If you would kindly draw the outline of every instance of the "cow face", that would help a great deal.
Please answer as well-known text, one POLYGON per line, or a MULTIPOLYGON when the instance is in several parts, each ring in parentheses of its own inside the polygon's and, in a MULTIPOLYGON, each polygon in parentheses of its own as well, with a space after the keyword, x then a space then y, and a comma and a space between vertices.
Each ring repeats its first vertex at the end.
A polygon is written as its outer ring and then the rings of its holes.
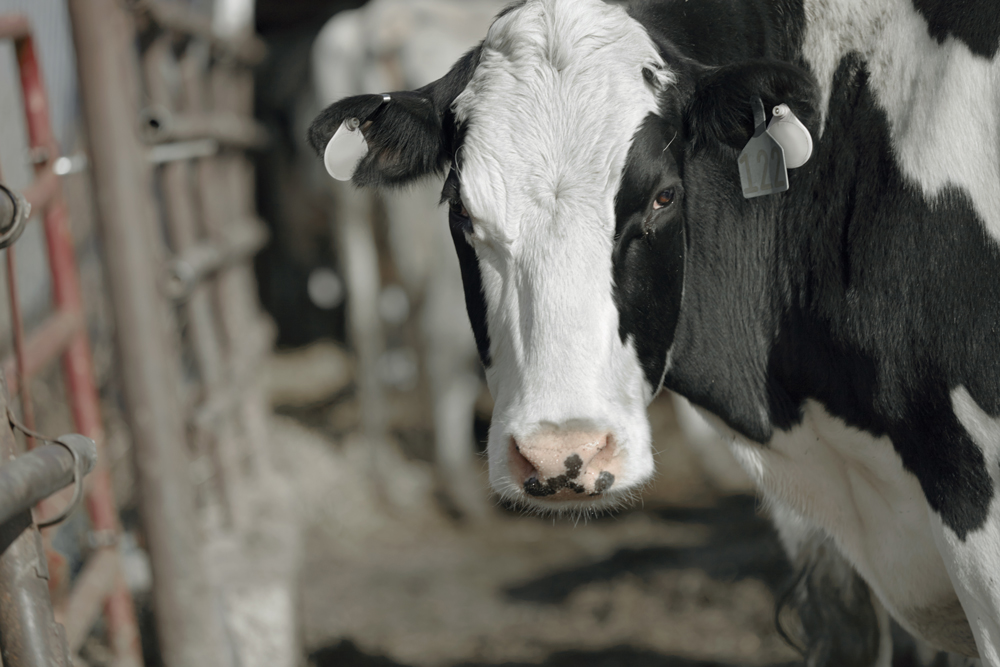
POLYGON ((491 484, 504 497, 547 509, 598 509, 620 502, 652 476, 653 460, 646 406, 662 385, 682 304, 686 229, 686 185, 682 176, 686 150, 729 133, 744 143, 752 130, 747 86, 761 78, 753 73, 719 85, 720 69, 705 79, 698 64, 676 56, 620 7, 595 0, 529 0, 500 14, 481 46, 460 60, 445 77, 418 91, 348 98, 328 108, 313 125, 310 140, 319 151, 345 119, 357 118, 370 148, 352 178, 360 186, 392 186, 450 168, 443 194, 463 275, 468 311, 495 404, 488 448, 491 484), (702 79, 710 81, 698 122, 684 116, 702 79))

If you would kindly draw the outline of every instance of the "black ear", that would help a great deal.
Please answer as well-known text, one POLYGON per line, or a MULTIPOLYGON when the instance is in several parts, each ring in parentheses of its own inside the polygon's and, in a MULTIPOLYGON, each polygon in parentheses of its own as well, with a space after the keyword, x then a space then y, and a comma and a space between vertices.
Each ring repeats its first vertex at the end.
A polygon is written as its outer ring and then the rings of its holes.
POLYGON ((755 128, 751 100, 755 96, 760 96, 768 119, 774 106, 785 102, 815 138, 818 127, 818 89, 813 78, 806 70, 785 62, 770 60, 756 60, 709 70, 698 81, 685 113, 685 128, 687 136, 695 145, 704 142, 720 142, 736 149, 742 149, 752 136, 755 128))
POLYGON ((328 142, 344 121, 356 117, 369 148, 368 154, 359 163, 352 180, 358 187, 382 187, 403 185, 433 173, 441 173, 453 159, 455 124, 451 107, 456 97, 467 85, 479 61, 481 47, 477 47, 461 58, 444 77, 418 90, 390 93, 388 102, 383 95, 362 95, 343 99, 326 108, 313 122, 308 133, 308 141, 321 157, 328 142))

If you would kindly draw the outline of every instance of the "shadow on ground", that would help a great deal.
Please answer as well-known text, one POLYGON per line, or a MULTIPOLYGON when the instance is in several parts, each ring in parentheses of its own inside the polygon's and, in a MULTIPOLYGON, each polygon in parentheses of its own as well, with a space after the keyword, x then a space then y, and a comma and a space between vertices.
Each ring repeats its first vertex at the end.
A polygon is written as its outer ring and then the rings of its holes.
POLYGON ((704 570, 713 580, 733 582, 749 578, 761 579, 775 594, 780 594, 791 579, 791 569, 771 523, 756 512, 758 502, 753 496, 734 496, 724 499, 716 506, 701 508, 672 507, 645 511, 666 521, 687 524, 700 524, 710 529, 710 535, 704 544, 689 548, 663 547, 622 548, 602 561, 549 573, 507 589, 506 594, 515 600, 539 603, 558 604, 564 602, 577 588, 594 582, 611 580, 625 572, 644 579, 659 571, 698 568, 704 570))
MULTIPOLYGON (((457 664, 453 667, 739 667, 725 663, 687 659, 682 657, 664 655, 627 646, 621 646, 598 651, 565 651, 554 653, 541 663, 526 663, 510 662, 489 664, 468 662, 457 664)), ((352 642, 345 640, 336 645, 318 650, 309 657, 313 667, 409 667, 384 657, 363 654, 352 642)), ((796 667, 796 663, 782 663, 773 667, 796 667)))

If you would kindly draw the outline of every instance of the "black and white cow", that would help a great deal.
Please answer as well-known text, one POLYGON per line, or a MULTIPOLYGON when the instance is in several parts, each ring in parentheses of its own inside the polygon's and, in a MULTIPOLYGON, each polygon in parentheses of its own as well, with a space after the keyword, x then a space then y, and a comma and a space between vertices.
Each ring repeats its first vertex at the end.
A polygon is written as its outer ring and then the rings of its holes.
POLYGON ((359 125, 369 149, 352 174, 357 186, 391 187, 451 168, 444 190, 466 290, 467 308, 496 405, 489 443, 491 482, 498 494, 540 509, 585 511, 622 504, 653 474, 646 404, 664 386, 689 398, 733 438, 734 451, 768 500, 787 548, 805 570, 796 593, 813 664, 888 664, 885 611, 928 643, 1000 667, 1000 66, 1000 3, 990 0, 672 0, 634 2, 626 8, 594 0, 526 0, 500 14, 482 43, 440 80, 416 91, 348 98, 329 107, 312 125, 311 143, 322 151, 338 128, 359 125), (755 129, 751 100, 757 96, 767 109, 786 103, 817 139, 811 162, 791 173, 788 192, 747 200, 742 193, 737 158, 755 129), (805 592, 826 597, 811 608, 805 592))

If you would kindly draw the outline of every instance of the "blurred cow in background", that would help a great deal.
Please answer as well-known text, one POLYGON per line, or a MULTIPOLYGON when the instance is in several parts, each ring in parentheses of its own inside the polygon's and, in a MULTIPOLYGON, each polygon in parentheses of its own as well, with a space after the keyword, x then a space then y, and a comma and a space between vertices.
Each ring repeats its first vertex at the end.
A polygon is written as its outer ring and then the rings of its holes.
MULTIPOLYGON (((346 227, 338 232, 351 311, 349 317, 359 359, 362 411, 380 412, 377 388, 366 397, 363 385, 406 380, 408 359, 374 350, 365 354, 366 344, 379 348, 380 320, 399 322, 407 317, 407 301, 421 303, 419 326, 425 355, 424 361, 432 396, 436 468, 450 501, 466 516, 482 518, 488 510, 486 478, 475 454, 473 426, 475 402, 481 387, 479 364, 472 332, 467 324, 460 271, 440 199, 443 178, 430 178, 404 191, 383 194, 381 201, 386 215, 392 259, 408 299, 403 299, 398 287, 381 283, 370 224, 373 195, 342 185, 338 190, 337 226, 346 227)), ((368 91, 415 88, 429 83, 478 41, 504 3, 496 0, 375 0, 362 8, 337 14, 319 33, 312 53, 317 100, 324 106, 344 97, 368 91)), ((378 430, 379 415, 365 425, 378 430)))

